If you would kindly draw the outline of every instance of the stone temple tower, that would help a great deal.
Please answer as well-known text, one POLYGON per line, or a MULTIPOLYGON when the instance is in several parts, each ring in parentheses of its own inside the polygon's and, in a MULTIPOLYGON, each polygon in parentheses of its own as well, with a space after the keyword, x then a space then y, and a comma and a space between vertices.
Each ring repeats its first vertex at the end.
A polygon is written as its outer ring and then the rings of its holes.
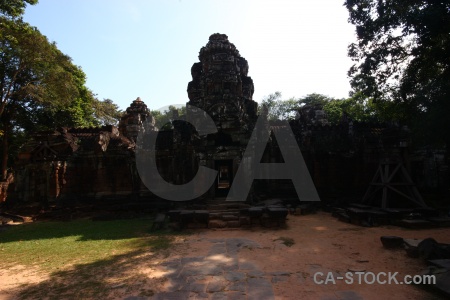
POLYGON ((247 76, 249 67, 246 59, 240 56, 239 52, 233 44, 229 42, 227 35, 217 33, 210 35, 208 44, 201 48, 199 55, 200 62, 194 63, 191 69, 192 80, 188 85, 187 92, 190 100, 187 104, 200 108, 208 113, 214 120, 218 128, 228 129, 237 128, 248 125, 256 116, 257 103, 252 100, 254 89, 253 82, 251 78, 247 76))
MULTIPOLYGON (((120 133, 128 138, 134 142, 136 142, 137 137, 140 129, 143 125, 146 120, 150 118, 149 126, 154 127, 155 121, 149 110, 144 102, 139 97, 135 100, 134 100, 126 110, 126 113, 122 117, 119 124, 119 129, 120 133)), ((151 128, 151 130, 155 128, 151 128)))
POLYGON ((229 42, 227 35, 216 33, 210 36, 207 45, 201 48, 199 55, 200 62, 194 63, 191 69, 192 81, 188 83, 187 92, 190 100, 187 104, 201 109, 207 113, 213 120, 217 129, 216 133, 207 135, 195 148, 195 152, 200 159, 199 164, 217 170, 218 176, 215 185, 209 191, 207 197, 212 198, 223 197, 227 195, 250 138, 257 119, 257 103, 252 100, 254 89, 253 81, 248 75, 248 62, 241 56, 235 46, 229 42))

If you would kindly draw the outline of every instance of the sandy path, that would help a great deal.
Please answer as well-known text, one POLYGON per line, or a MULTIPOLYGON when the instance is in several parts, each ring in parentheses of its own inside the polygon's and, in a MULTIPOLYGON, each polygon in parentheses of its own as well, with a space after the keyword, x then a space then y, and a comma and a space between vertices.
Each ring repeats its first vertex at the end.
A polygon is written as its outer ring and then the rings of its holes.
MULTIPOLYGON (((240 262, 247 262, 254 265, 265 273, 264 277, 271 281, 276 299, 417 299, 430 299, 439 298, 415 286, 395 284, 357 284, 358 277, 354 274, 354 284, 347 284, 342 280, 337 280, 336 277, 345 275, 349 270, 371 272, 375 273, 384 272, 399 272, 396 278, 400 281, 406 275, 416 275, 427 266, 422 260, 408 257, 404 250, 388 250, 383 247, 380 241, 380 235, 396 235, 405 238, 415 238, 420 239, 431 237, 442 243, 450 243, 450 229, 446 228, 419 230, 413 230, 390 226, 367 228, 345 223, 334 218, 328 213, 321 212, 313 215, 303 216, 289 216, 287 229, 267 229, 259 227, 249 230, 198 230, 185 241, 189 244, 190 255, 205 255, 212 246, 211 239, 233 239, 238 238, 250 240, 258 243, 261 247, 244 247, 240 249, 238 254, 240 262), (332 271, 336 284, 331 281, 327 284, 317 285, 312 278, 317 271, 325 274, 317 279, 326 279, 326 275, 332 271), (295 242, 294 246, 288 247, 276 240, 281 237, 292 238, 295 242), (273 275, 278 272, 290 273, 290 276, 280 276, 274 280, 273 275)), ((172 257, 177 257, 175 252, 172 257)))
MULTIPOLYGON (((108 299, 126 299, 131 296, 136 297, 132 299, 261 299, 261 293, 267 295, 266 299, 320 299, 324 300, 389 299, 444 299, 415 286, 395 284, 358 284, 356 275, 353 284, 348 284, 335 278, 344 275, 350 270, 372 272, 399 272, 397 278, 401 281, 405 275, 416 275, 427 266, 422 260, 408 257, 404 250, 388 250, 382 247, 380 235, 396 235, 405 238, 416 238, 420 239, 431 237, 442 243, 450 243, 450 228, 413 230, 390 226, 367 228, 341 222, 327 213, 320 212, 316 214, 303 216, 289 216, 286 229, 270 229, 256 226, 252 229, 224 230, 192 229, 192 234, 178 238, 173 248, 163 255, 154 256, 150 253, 140 253, 133 256, 126 256, 118 261, 112 274, 98 277, 104 282, 112 282, 108 299), (316 284, 313 279, 317 272, 323 273, 317 279, 323 280, 331 273, 337 283, 316 284), (117 285, 126 273, 129 278, 133 273, 138 274, 136 284, 128 280, 126 286, 117 285), (279 237, 292 238, 295 243, 290 247, 285 246, 279 237), (141 294, 143 290, 155 292, 153 296, 141 294), (123 266, 131 266, 122 272, 123 266)), ((22 283, 35 288, 51 286, 52 282, 59 280, 69 280, 74 277, 57 277, 34 270, 22 270, 18 265, 17 269, 0 271, 0 299, 15 299, 22 283)))

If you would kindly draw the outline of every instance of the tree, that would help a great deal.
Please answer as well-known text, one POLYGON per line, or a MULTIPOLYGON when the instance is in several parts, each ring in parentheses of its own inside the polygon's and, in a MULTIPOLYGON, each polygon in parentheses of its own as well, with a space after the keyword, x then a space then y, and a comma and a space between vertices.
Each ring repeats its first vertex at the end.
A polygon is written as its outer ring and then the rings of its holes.
POLYGON ((178 108, 176 106, 170 105, 169 105, 168 109, 167 109, 163 111, 158 110, 154 110, 150 111, 151 115, 155 118, 155 126, 161 130, 168 130, 172 129, 172 125, 171 122, 173 118, 173 115, 174 111, 178 111, 177 112, 180 117, 186 114, 186 107, 182 106, 178 108))
POLYGON ((321 94, 315 93, 306 95, 298 100, 299 104, 299 108, 307 106, 317 110, 324 110, 327 115, 327 120, 331 123, 338 123, 342 118, 343 110, 342 106, 343 102, 327 96, 321 94))
POLYGON ((294 118, 299 105, 298 100, 294 98, 291 98, 287 100, 281 100, 282 94, 278 91, 265 97, 262 101, 258 108, 258 113, 261 114, 262 107, 265 105, 268 110, 268 120, 274 121, 275 120, 286 120, 294 118))
POLYGON ((350 120, 360 122, 387 123, 385 122, 400 121, 405 120, 405 107, 404 103, 393 102, 389 101, 374 101, 374 99, 366 96, 361 92, 355 92, 351 97, 344 99, 334 99, 330 98, 323 106, 323 110, 326 112, 328 121, 332 124, 337 124, 341 122, 344 115, 350 120))
POLYGON ((12 134, 19 130, 53 128, 57 125, 68 124, 72 120, 85 121, 94 121, 93 112, 90 105, 93 98, 92 94, 85 86, 85 75, 80 68, 72 64, 71 58, 59 51, 54 43, 50 43, 37 29, 19 19, 11 19, 4 17, 0 17, 0 125, 2 145, 2 164, 1 171, 2 179, 6 179, 7 173, 9 140, 12 134))
POLYGON ((355 65, 349 70, 353 89, 373 98, 375 102, 382 100, 393 101, 408 104, 406 109, 408 120, 411 124, 421 128, 427 127, 427 132, 441 132, 433 137, 435 142, 444 141, 450 149, 450 134, 447 130, 444 134, 437 128, 450 128, 450 122, 446 112, 450 111, 450 1, 430 0, 346 0, 345 3, 350 15, 349 21, 356 26, 357 42, 349 45, 349 56, 355 61, 355 65), (424 120, 434 120, 429 124, 425 124, 424 120))
MULTIPOLYGON (((339 106, 335 99, 321 94, 315 93, 309 94, 303 97, 299 98, 295 98, 293 97, 287 100, 281 100, 282 95, 278 91, 274 93, 267 96, 263 99, 261 104, 258 108, 258 113, 261 114, 263 105, 265 105, 268 109, 268 119, 273 121, 276 120, 290 120, 295 118, 299 109, 306 105, 313 107, 316 109, 328 109, 327 113, 330 112, 335 108, 339 106)), ((335 112, 336 116, 338 113, 340 119, 342 115, 342 108, 340 108, 335 112)))
POLYGON ((102 101, 95 99, 93 106, 94 112, 94 116, 98 125, 117 125, 123 113, 119 108, 118 105, 114 103, 111 99, 105 99, 102 101))
POLYGON ((78 66, 70 72, 74 81, 75 93, 67 100, 62 99, 58 101, 32 101, 27 105, 28 111, 23 111, 21 115, 27 118, 20 118, 19 126, 26 130, 35 131, 53 129, 59 127, 91 127, 105 124, 102 123, 103 114, 102 110, 104 109, 102 105, 95 105, 100 101, 96 99, 93 93, 85 85, 86 77, 83 71, 78 66))
POLYGON ((0 16, 5 16, 13 18, 22 16, 26 7, 27 3, 31 5, 34 5, 38 3, 38 0, 0 0, 0 16))
POLYGON ((319 108, 317 109, 320 109, 330 101, 334 99, 321 94, 316 93, 312 93, 305 96, 299 99, 298 101, 301 106, 306 105, 315 106, 319 108))

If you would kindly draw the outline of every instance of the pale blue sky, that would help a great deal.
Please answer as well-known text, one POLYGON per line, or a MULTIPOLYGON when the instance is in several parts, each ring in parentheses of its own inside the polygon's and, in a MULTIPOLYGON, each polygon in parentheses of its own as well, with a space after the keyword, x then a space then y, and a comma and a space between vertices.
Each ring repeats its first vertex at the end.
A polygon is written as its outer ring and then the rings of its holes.
POLYGON ((244 0, 39 0, 38 5, 27 7, 24 19, 36 27, 52 41, 56 42, 60 50, 71 57, 87 74, 87 85, 100 99, 110 98, 124 110, 139 95, 152 110, 171 104, 182 104, 188 101, 186 87, 191 78, 190 71, 192 64, 198 61, 198 52, 208 41, 210 35, 217 32, 227 34, 229 39, 249 62, 249 74, 253 79, 255 86, 254 100, 260 102, 263 97, 276 91, 280 91, 284 99, 303 96, 315 92, 338 98, 347 97, 350 87, 347 75, 351 62, 347 55, 347 45, 355 40, 353 26, 347 23, 348 15, 342 0, 317 0, 313 1, 299 0, 256 1, 244 0))

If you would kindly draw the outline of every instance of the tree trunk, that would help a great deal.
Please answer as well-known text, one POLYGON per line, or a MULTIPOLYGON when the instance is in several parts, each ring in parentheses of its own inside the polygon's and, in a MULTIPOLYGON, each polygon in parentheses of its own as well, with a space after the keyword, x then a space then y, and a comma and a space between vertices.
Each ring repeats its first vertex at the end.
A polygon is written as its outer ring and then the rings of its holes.
POLYGON ((8 144, 9 130, 9 126, 5 126, 4 129, 2 140, 2 155, 1 174, 2 174, 1 181, 6 181, 7 179, 8 158, 8 149, 9 145, 8 144))

